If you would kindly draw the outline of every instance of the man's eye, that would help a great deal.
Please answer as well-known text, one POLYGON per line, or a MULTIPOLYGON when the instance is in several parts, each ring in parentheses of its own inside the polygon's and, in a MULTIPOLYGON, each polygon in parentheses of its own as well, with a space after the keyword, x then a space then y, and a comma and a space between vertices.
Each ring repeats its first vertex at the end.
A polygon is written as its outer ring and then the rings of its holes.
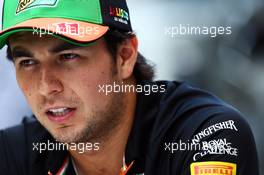
POLYGON ((78 56, 80 55, 74 54, 70 54, 72 53, 68 54, 65 54, 61 55, 62 60, 67 60, 65 61, 72 60, 80 57, 78 56))
POLYGON ((19 62, 19 65, 22 67, 27 67, 31 66, 35 64, 35 61, 33 60, 23 60, 19 62))

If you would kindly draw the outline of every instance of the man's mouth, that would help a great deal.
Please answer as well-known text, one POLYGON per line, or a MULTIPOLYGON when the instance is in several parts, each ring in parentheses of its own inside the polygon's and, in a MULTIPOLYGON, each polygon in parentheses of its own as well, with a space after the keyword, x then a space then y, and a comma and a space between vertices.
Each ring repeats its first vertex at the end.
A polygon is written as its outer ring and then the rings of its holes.
POLYGON ((50 115, 54 115, 52 116, 57 117, 63 116, 70 112, 72 109, 70 108, 54 108, 56 109, 51 109, 46 112, 50 115))
POLYGON ((46 111, 46 114, 51 121, 59 123, 64 123, 72 117, 76 110, 76 108, 60 107, 56 107, 58 108, 51 108, 46 111))

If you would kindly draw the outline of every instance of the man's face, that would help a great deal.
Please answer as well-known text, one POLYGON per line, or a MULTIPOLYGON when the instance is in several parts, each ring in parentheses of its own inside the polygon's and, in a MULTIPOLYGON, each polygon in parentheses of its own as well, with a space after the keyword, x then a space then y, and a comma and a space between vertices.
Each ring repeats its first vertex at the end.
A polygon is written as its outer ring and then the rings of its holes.
POLYGON ((120 92, 107 95, 103 93, 99 93, 99 85, 118 83, 122 81, 119 77, 117 68, 113 60, 106 47, 104 40, 100 39, 91 45, 86 47, 77 47, 55 38, 51 36, 40 37, 34 36, 30 33, 24 32, 10 38, 9 42, 11 49, 16 71, 17 81, 34 113, 42 125, 58 140, 64 142, 80 142, 91 141, 102 136, 111 129, 115 127, 120 121, 121 112, 124 108, 123 96, 120 92))

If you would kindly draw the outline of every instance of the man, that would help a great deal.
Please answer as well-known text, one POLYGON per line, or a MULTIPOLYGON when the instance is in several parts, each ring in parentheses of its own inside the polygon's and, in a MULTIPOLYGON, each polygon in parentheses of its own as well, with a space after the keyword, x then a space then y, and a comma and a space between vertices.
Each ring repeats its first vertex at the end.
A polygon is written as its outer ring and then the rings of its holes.
POLYGON ((27 0, 5 0, 3 14, 3 30, 0 34, 0 44, 2 48, 6 43, 8 47, 8 57, 14 64, 18 83, 34 113, 35 118, 25 118, 21 125, 1 131, 0 136, 0 166, 1 174, 50 174, 108 175, 127 174, 166 175, 198 175, 202 174, 213 175, 258 175, 257 155, 253 136, 249 127, 239 112, 209 93, 180 82, 153 81, 153 69, 137 51, 138 41, 132 30, 127 6, 125 0, 88 0, 84 1, 54 0, 27 0))

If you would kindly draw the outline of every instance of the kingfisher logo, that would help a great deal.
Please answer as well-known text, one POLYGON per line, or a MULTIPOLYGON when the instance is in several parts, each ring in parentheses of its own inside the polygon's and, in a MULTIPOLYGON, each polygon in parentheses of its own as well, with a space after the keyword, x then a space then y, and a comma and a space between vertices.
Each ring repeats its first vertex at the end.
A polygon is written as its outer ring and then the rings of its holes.
POLYGON ((17 14, 23 11, 27 10, 31 8, 44 7, 54 7, 58 4, 56 3, 60 0, 19 0, 17 8, 16 13, 17 14))
POLYGON ((129 18, 129 14, 126 10, 116 7, 114 7, 110 6, 110 16, 113 16, 115 21, 122 22, 120 23, 128 24, 129 18))
POLYGON ((225 162, 219 162, 209 161, 207 162, 202 162, 192 163, 191 166, 191 175, 236 175, 236 164, 225 162))

